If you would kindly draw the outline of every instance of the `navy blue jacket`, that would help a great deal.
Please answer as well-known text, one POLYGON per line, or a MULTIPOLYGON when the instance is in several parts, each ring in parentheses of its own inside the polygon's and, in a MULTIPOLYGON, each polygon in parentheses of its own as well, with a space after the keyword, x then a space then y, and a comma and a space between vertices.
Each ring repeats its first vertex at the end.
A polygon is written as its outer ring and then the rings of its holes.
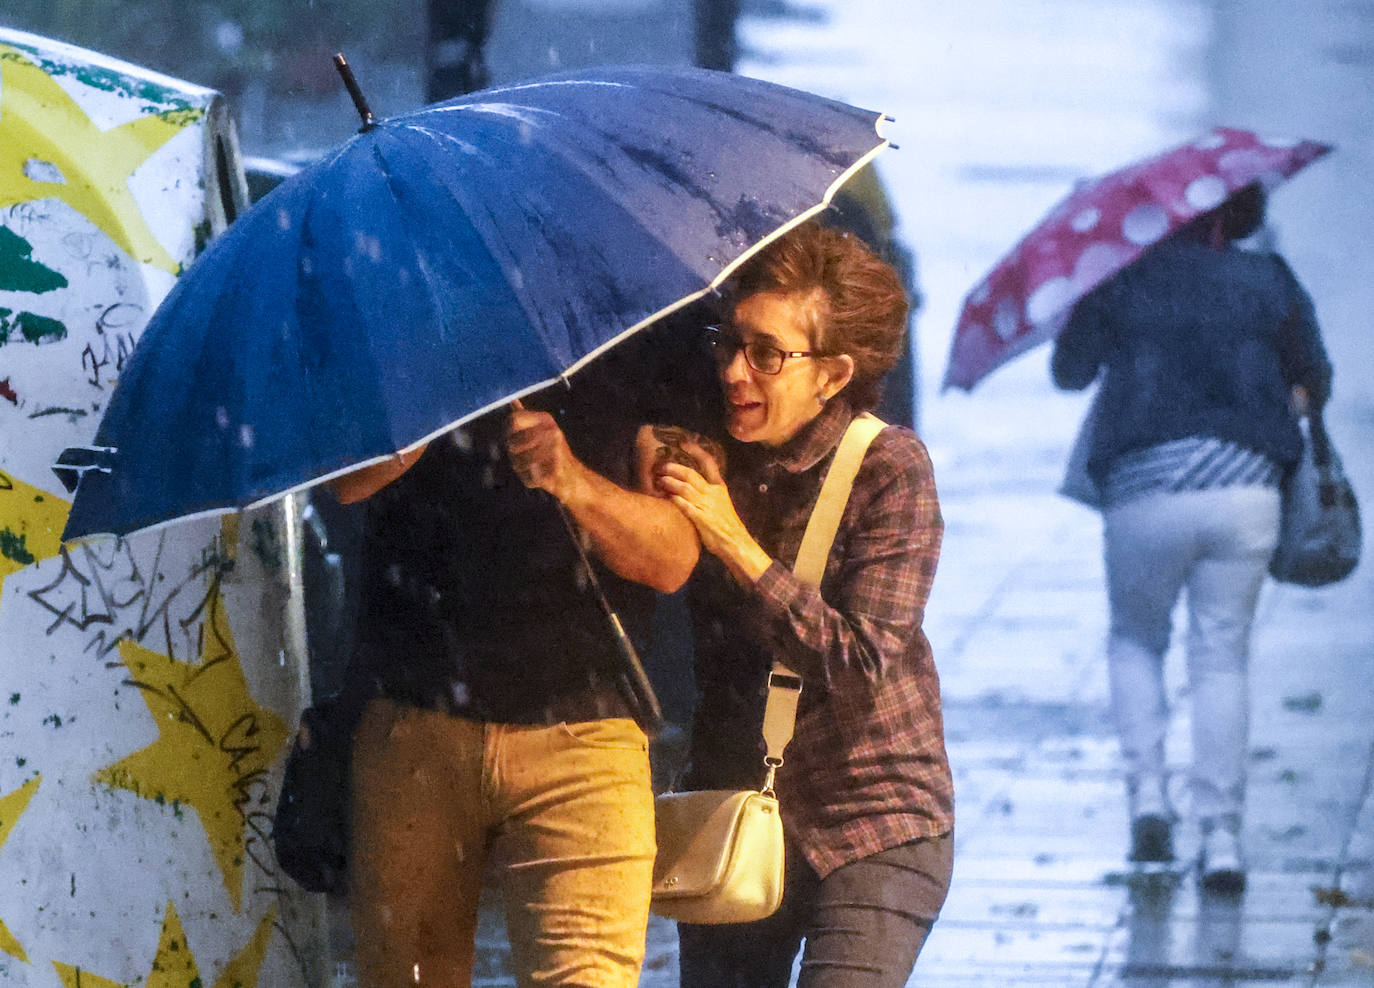
POLYGON ((1157 246, 1079 301, 1055 344, 1051 371, 1059 388, 1084 389, 1105 369, 1098 419, 1087 466, 1094 480, 1102 484, 1114 461, 1124 453, 1188 436, 1208 436, 1232 442, 1264 454, 1286 471, 1298 461, 1302 439, 1288 404, 1292 386, 1306 386, 1316 408, 1327 400, 1332 369, 1321 341, 1311 299, 1283 260, 1275 254, 1245 251, 1232 245, 1219 250, 1189 239, 1173 238, 1157 246))

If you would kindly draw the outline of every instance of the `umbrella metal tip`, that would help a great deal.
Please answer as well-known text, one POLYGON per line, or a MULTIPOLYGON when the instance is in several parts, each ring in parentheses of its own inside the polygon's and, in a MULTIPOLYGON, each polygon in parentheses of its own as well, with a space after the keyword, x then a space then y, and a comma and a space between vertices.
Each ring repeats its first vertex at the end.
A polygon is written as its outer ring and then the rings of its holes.
POLYGON ((355 78, 350 65, 342 52, 338 52, 333 57, 333 61, 362 121, 360 132, 364 132, 373 128, 376 124, 375 118, 355 78))

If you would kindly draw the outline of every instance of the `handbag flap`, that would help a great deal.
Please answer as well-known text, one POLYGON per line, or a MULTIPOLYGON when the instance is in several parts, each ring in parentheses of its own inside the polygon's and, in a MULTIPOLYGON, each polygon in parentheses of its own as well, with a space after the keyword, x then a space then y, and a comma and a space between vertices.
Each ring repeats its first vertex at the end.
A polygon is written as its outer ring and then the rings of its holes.
POLYGON ((752 790, 705 790, 661 795, 654 800, 658 846, 654 867, 654 895, 661 897, 703 896, 717 888, 725 877, 745 817, 751 814, 778 814, 777 799, 752 790))

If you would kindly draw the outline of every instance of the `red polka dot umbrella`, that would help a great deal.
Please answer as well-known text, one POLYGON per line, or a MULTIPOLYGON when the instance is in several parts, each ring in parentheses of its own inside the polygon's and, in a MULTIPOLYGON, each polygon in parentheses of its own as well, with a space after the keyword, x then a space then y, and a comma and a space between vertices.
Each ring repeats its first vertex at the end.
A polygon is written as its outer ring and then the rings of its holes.
POLYGON ((1252 182, 1270 189, 1331 150, 1331 146, 1313 141, 1267 138, 1247 131, 1219 127, 1199 139, 1094 179, 1082 181, 967 294, 956 329, 942 387, 972 388, 984 376, 1016 355, 1055 336, 1061 330, 1076 300, 1135 260, 1150 247, 1252 182))

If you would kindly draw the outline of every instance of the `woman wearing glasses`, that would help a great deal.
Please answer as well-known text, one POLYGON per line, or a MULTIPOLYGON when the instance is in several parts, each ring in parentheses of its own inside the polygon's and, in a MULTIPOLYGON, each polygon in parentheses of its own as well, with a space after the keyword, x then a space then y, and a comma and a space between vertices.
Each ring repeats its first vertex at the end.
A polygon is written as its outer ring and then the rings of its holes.
POLYGON ((690 583, 699 692, 686 788, 756 787, 762 781, 762 684, 775 657, 804 678, 795 732, 776 780, 788 842, 785 894, 779 912, 755 923, 719 926, 678 925, 683 988, 786 988, 799 946, 805 940, 799 986, 904 986, 948 889, 952 854, 952 784, 944 747, 937 675, 921 620, 937 562, 942 526, 930 462, 921 440, 904 427, 889 426, 878 433, 864 454, 818 590, 797 580, 791 569, 823 478, 850 420, 877 403, 881 379, 900 355, 908 305, 896 272, 850 236, 809 222, 773 244, 741 271, 729 322, 706 332, 724 396, 725 466, 704 442, 682 441, 696 468, 660 454, 654 480, 694 525, 705 551, 690 583))

